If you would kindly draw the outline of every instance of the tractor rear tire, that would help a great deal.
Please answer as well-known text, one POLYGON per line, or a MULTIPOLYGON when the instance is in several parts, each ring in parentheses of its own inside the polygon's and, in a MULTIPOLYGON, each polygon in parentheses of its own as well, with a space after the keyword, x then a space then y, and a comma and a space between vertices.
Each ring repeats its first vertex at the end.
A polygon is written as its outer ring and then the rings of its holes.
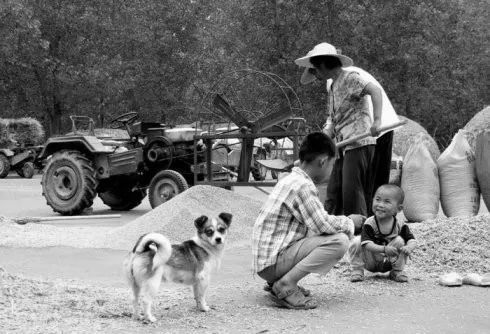
POLYGON ((152 179, 150 183, 149 190, 149 194, 148 194, 151 207, 154 208, 164 203, 179 194, 183 192, 189 188, 188 184, 184 177, 179 173, 175 171, 171 170, 163 170, 156 174, 152 179))
POLYGON ((4 154, 0 153, 0 178, 4 178, 9 174, 10 170, 10 162, 8 158, 4 154))
POLYGON ((66 215, 75 215, 80 213, 85 209, 91 207, 96 194, 96 185, 97 187, 96 173, 90 160, 78 151, 61 151, 53 154, 47 163, 42 179, 42 194, 46 199, 48 205, 52 207, 54 211, 66 215))
POLYGON ((132 191, 133 187, 131 184, 117 183, 113 187, 108 188, 103 192, 99 192, 99 196, 105 205, 109 206, 111 210, 120 211, 128 211, 136 207, 141 204, 142 200, 146 197, 146 191, 138 190, 132 191))

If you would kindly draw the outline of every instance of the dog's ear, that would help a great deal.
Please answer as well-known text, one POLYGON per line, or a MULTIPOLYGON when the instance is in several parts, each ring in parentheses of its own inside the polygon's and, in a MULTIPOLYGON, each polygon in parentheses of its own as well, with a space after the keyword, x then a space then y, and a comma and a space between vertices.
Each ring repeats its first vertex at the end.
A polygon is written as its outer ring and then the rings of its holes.
POLYGON ((223 212, 219 214, 219 218, 229 227, 231 223, 232 218, 232 214, 223 212))
POLYGON ((195 226, 198 230, 202 230, 203 227, 206 222, 207 222, 208 218, 209 217, 202 215, 204 216, 201 216, 195 220, 195 226))

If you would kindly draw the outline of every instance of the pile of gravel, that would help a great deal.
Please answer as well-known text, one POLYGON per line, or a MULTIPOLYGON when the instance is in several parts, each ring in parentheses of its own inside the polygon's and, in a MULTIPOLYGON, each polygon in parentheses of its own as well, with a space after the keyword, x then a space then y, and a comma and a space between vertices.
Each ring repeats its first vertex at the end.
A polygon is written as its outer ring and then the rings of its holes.
POLYGON ((477 136, 482 132, 490 130, 490 106, 488 106, 479 112, 462 128, 466 131, 465 135, 472 150, 475 151, 476 141, 477 136))
MULTIPOLYGON (((454 271, 462 274, 475 272, 481 274, 490 272, 490 214, 483 214, 477 216, 465 218, 456 217, 448 218, 439 218, 432 220, 428 220, 420 224, 410 224, 410 228, 414 234, 418 245, 412 257, 414 266, 420 270, 429 273, 438 273, 454 271)), ((411 262, 408 266, 412 266, 411 262)))
POLYGON ((19 225, 9 218, 0 216, 0 246, 11 247, 37 247, 66 246, 80 248, 105 248, 130 250, 140 235, 152 232, 158 232, 164 234, 173 242, 181 242, 191 238, 197 233, 194 224, 194 220, 202 215, 210 217, 216 217, 222 212, 227 212, 233 215, 232 222, 227 240, 227 248, 233 246, 250 245, 253 225, 263 202, 224 189, 210 186, 194 186, 144 215, 120 227, 58 227, 46 224, 29 223, 25 225, 19 225))
POLYGON ((118 249, 131 249, 140 235, 151 232, 158 232, 167 236, 171 242, 181 242, 189 239, 195 235, 196 231, 194 224, 194 220, 202 215, 210 217, 216 217, 222 212, 232 213, 233 217, 227 240, 228 245, 249 245, 255 220, 258 215, 262 202, 253 199, 221 188, 197 185, 192 187, 169 201, 164 203, 148 213, 121 227, 111 230, 105 237, 106 247, 118 249))
POLYGON ((418 140, 423 140, 427 145, 428 149, 435 161, 440 155, 440 151, 435 141, 428 133, 425 128, 416 122, 407 118, 403 116, 399 116, 401 120, 406 120, 407 122, 404 126, 394 130, 393 143, 393 153, 404 158, 409 149, 412 144, 418 140))

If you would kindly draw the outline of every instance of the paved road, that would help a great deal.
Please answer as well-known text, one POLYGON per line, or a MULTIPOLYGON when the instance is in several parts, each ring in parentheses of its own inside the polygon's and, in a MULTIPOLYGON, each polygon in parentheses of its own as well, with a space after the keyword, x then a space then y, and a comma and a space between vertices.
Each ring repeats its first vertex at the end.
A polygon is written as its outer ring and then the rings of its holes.
MULTIPOLYGON (((42 175, 37 175, 30 179, 25 179, 12 172, 8 177, 0 180, 0 214, 9 217, 54 217, 60 215, 52 210, 46 203, 46 199, 42 196, 41 179, 42 175)), ((137 218, 151 210, 151 207, 147 198, 137 207, 130 211, 123 212, 110 210, 110 208, 103 204, 98 196, 94 201, 93 210, 93 214, 112 214, 116 213, 121 214, 121 218, 109 219, 79 220, 64 220, 44 222, 46 224, 50 224, 58 226, 101 226, 114 227, 122 225, 137 218)), ((233 190, 243 195, 252 197, 256 199, 265 199, 270 188, 264 188, 261 190, 251 187, 235 187, 233 190)))

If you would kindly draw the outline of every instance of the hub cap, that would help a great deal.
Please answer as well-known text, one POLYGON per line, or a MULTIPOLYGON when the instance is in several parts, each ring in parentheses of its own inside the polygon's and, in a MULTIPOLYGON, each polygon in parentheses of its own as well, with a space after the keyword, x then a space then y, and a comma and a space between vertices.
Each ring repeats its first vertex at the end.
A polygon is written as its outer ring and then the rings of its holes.
POLYGON ((53 181, 54 185, 54 189, 58 197, 64 200, 67 200, 71 198, 76 194, 78 187, 78 180, 76 172, 72 169, 68 167, 59 167, 55 172, 53 181))
POLYGON ((160 203, 163 203, 169 200, 178 194, 178 186, 173 181, 169 180, 162 180, 157 184, 156 188, 156 192, 157 198, 160 203))

